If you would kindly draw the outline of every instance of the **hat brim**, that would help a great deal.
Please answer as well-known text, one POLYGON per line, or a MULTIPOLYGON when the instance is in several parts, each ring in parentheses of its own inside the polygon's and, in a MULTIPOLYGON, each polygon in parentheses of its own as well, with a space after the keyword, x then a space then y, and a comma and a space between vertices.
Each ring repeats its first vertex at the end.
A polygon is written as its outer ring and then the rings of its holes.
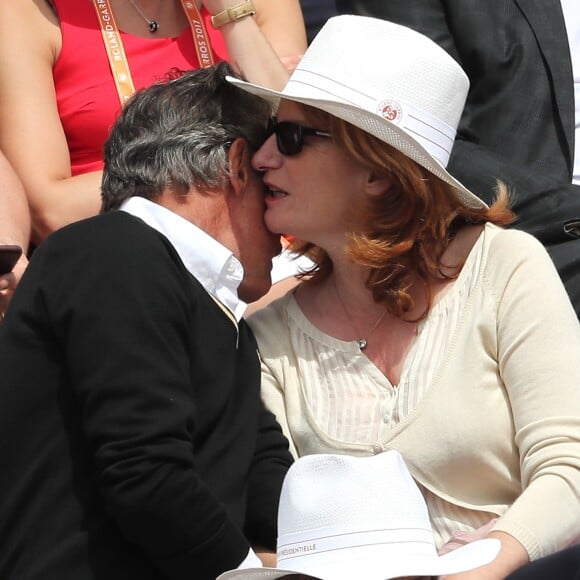
POLYGON ((339 99, 334 95, 329 96, 323 89, 307 84, 300 84, 300 93, 296 93, 288 87, 281 92, 270 89, 229 76, 226 80, 239 88, 268 101, 276 108, 281 99, 288 100, 311 106, 331 114, 346 121, 392 146, 445 182, 452 186, 457 197, 463 204, 471 208, 480 209, 488 208, 487 204, 451 175, 441 163, 434 157, 416 140, 398 126, 378 114, 370 112, 355 105, 339 99))
POLYGON ((441 556, 408 555, 402 556, 398 559, 381 557, 365 558, 345 558, 338 562, 320 563, 310 566, 304 566, 299 570, 272 568, 253 568, 233 570, 221 574, 216 580, 246 580, 273 579, 292 574, 302 574, 325 580, 350 580, 357 577, 367 580, 385 580, 405 576, 436 576, 460 573, 486 565, 493 561, 499 552, 501 545, 499 540, 490 538, 475 541, 441 556))

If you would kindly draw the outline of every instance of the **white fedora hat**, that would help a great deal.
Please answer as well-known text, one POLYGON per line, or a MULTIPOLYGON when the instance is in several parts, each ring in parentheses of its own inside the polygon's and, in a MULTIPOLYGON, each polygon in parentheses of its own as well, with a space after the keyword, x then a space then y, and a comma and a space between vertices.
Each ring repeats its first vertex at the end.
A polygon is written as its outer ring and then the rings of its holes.
POLYGON ((324 580, 382 580, 406 576, 425 576, 451 574, 467 571, 491 562, 499 552, 500 542, 494 539, 477 540, 441 556, 437 554, 425 501, 398 451, 392 450, 372 457, 322 454, 305 456, 297 460, 288 471, 282 487, 278 519, 277 568, 254 568, 233 570, 219 576, 218 580, 278 578, 291 574, 301 574, 324 580))
POLYGON ((380 19, 343 14, 329 19, 312 42, 283 90, 276 91, 228 76, 230 82, 277 105, 281 98, 308 105, 327 112, 352 124, 394 147, 453 187, 459 199, 469 207, 486 208, 486 204, 446 171, 449 158, 469 87, 469 80, 457 62, 438 45, 425 36, 409 28, 380 19))

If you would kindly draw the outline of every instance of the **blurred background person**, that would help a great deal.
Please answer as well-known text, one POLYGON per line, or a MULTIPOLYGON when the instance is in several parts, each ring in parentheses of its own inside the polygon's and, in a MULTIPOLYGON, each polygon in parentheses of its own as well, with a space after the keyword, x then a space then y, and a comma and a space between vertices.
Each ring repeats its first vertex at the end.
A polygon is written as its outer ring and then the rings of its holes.
POLYGON ((298 0, 257 0, 253 3, 228 0, 207 0, 197 7, 181 0, 6 0, 0 3, 0 117, 0 145, 23 182, 31 210, 33 243, 37 245, 51 232, 66 224, 99 212, 103 144, 124 100, 137 88, 148 86, 174 69, 188 70, 226 59, 245 77, 272 86, 282 86, 287 77, 286 65, 292 67, 306 47, 306 34, 298 0), (239 6, 238 18, 229 22, 223 18, 224 8, 239 6), (221 14, 216 26, 212 25, 212 17, 221 14))

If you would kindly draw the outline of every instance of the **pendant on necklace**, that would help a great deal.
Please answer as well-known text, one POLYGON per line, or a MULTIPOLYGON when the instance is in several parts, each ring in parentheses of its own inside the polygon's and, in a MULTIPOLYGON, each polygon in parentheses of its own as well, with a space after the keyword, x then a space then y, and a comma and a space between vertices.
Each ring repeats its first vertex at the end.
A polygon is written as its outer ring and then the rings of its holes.
POLYGON ((357 341, 358 345, 361 350, 363 350, 366 348, 367 344, 367 339, 363 338, 359 338, 357 341))
POLYGON ((159 23, 155 20, 152 20, 148 21, 148 28, 150 32, 150 33, 154 33, 158 31, 159 27, 159 23))

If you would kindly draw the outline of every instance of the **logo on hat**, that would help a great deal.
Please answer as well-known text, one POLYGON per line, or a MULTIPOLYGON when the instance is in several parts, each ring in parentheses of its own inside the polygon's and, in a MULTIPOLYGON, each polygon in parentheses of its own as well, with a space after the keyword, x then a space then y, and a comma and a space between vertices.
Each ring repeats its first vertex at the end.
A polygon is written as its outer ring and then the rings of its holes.
POLYGON ((380 102, 377 108, 377 112, 385 119, 393 123, 398 124, 402 118, 403 112, 401 105, 397 101, 391 100, 385 100, 380 102))

